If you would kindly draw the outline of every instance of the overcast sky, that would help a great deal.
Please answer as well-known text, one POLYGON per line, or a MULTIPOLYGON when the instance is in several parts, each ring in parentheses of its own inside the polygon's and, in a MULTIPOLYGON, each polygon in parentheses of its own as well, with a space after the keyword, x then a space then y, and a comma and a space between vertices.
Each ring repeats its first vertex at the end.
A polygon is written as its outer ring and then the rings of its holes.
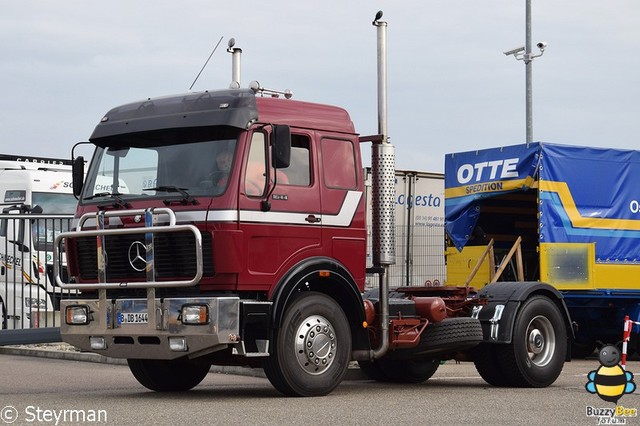
MULTIPOLYGON (((397 169, 443 172, 444 154, 525 142, 525 65, 502 52, 525 44, 525 0, 417 0, 229 1, 199 0, 164 1, 108 0, 62 1, 0 0, 0 153, 69 158, 72 144, 88 138, 99 120, 111 107, 144 98, 186 92, 220 37, 225 38, 192 90, 227 88, 231 78, 231 57, 225 50, 229 37, 242 49, 242 86, 256 79, 265 87, 292 90, 296 99, 344 106, 350 113, 359 133, 366 135, 377 133, 376 32, 371 23, 376 12, 383 9, 388 28, 389 134, 397 152, 397 169)), ((638 134, 640 111, 640 6, 639 0, 532 0, 532 39, 549 43, 544 55, 533 62, 533 140, 579 145, 640 149, 638 134)))

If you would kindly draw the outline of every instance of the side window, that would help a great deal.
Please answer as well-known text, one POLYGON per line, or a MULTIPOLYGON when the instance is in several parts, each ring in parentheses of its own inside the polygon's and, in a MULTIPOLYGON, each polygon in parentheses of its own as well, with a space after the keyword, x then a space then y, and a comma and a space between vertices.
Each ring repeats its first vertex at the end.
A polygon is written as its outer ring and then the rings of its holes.
MULTIPOLYGON (((4 197, 4 203, 0 207, 0 213, 6 214, 11 212, 20 213, 20 208, 26 201, 26 190, 6 190, 4 197)), ((9 219, 2 219, 0 222, 0 237, 7 237, 9 232, 8 230, 9 226, 9 219)), ((24 227, 23 220, 20 220, 20 227, 17 238, 20 241, 24 241, 23 232, 24 234, 24 227)), ((13 228, 15 234, 15 225, 16 221, 15 219, 11 219, 13 228)))
POLYGON ((347 140, 327 139, 322 139, 322 169, 324 173, 324 184, 329 188, 352 189, 356 187, 357 183, 357 173, 355 165, 355 155, 353 143, 347 140))
POLYGON ((252 137, 246 171, 245 180, 245 191, 248 196, 260 196, 264 194, 266 183, 266 152, 265 135, 262 133, 254 133, 252 137))
POLYGON ((304 135, 291 134, 292 141, 290 166, 286 168, 278 169, 278 183, 299 186, 311 186, 311 169, 310 142, 308 137, 304 135))

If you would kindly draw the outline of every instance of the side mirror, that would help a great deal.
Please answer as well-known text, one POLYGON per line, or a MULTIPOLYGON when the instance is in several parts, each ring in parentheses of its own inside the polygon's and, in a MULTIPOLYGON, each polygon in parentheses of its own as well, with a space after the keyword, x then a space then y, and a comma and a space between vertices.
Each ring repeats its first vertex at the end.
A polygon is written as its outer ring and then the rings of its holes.
MULTIPOLYGON (((32 214, 41 214, 43 213, 43 209, 40 205, 36 205, 29 209, 29 212, 32 214)), ((36 222, 36 219, 31 219, 30 221, 32 224, 36 222)))
POLYGON ((289 126, 285 125, 273 125, 272 128, 271 140, 272 158, 272 166, 277 169, 280 168, 286 168, 290 166, 291 148, 291 135, 289 126))
POLYGON ((84 156, 78 156, 73 160, 72 167, 73 191, 73 193, 76 198, 79 197, 83 187, 84 173, 84 156))

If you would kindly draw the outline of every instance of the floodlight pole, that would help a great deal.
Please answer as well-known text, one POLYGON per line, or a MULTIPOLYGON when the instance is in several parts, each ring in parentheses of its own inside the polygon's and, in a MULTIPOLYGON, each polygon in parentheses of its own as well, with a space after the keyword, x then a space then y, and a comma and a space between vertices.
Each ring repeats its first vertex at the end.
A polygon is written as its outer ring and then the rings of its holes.
POLYGON ((526 95, 526 144, 533 142, 532 104, 532 68, 531 45, 531 0, 526 0, 525 22, 526 20, 525 29, 525 52, 524 56, 525 68, 525 73, 526 87, 525 91, 526 95))
POLYGON ((547 42, 540 42, 536 44, 540 51, 536 54, 533 54, 531 48, 531 0, 526 0, 525 21, 525 46, 518 47, 504 52, 505 56, 512 56, 517 60, 522 60, 525 64, 525 79, 526 85, 525 89, 526 97, 526 144, 533 142, 532 106, 532 65, 533 59, 542 56, 547 46, 547 42))

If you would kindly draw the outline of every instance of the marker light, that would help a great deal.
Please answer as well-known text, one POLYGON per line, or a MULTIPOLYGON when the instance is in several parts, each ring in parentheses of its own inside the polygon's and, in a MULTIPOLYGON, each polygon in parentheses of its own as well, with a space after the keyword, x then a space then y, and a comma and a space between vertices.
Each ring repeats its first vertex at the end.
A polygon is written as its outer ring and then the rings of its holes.
POLYGON ((181 312, 181 322, 186 325, 204 325, 209 323, 209 310, 207 304, 186 304, 182 305, 181 312))
POLYGON ((88 325, 91 319, 89 307, 86 305, 71 305, 66 307, 65 314, 65 318, 66 324, 71 325, 88 325))

